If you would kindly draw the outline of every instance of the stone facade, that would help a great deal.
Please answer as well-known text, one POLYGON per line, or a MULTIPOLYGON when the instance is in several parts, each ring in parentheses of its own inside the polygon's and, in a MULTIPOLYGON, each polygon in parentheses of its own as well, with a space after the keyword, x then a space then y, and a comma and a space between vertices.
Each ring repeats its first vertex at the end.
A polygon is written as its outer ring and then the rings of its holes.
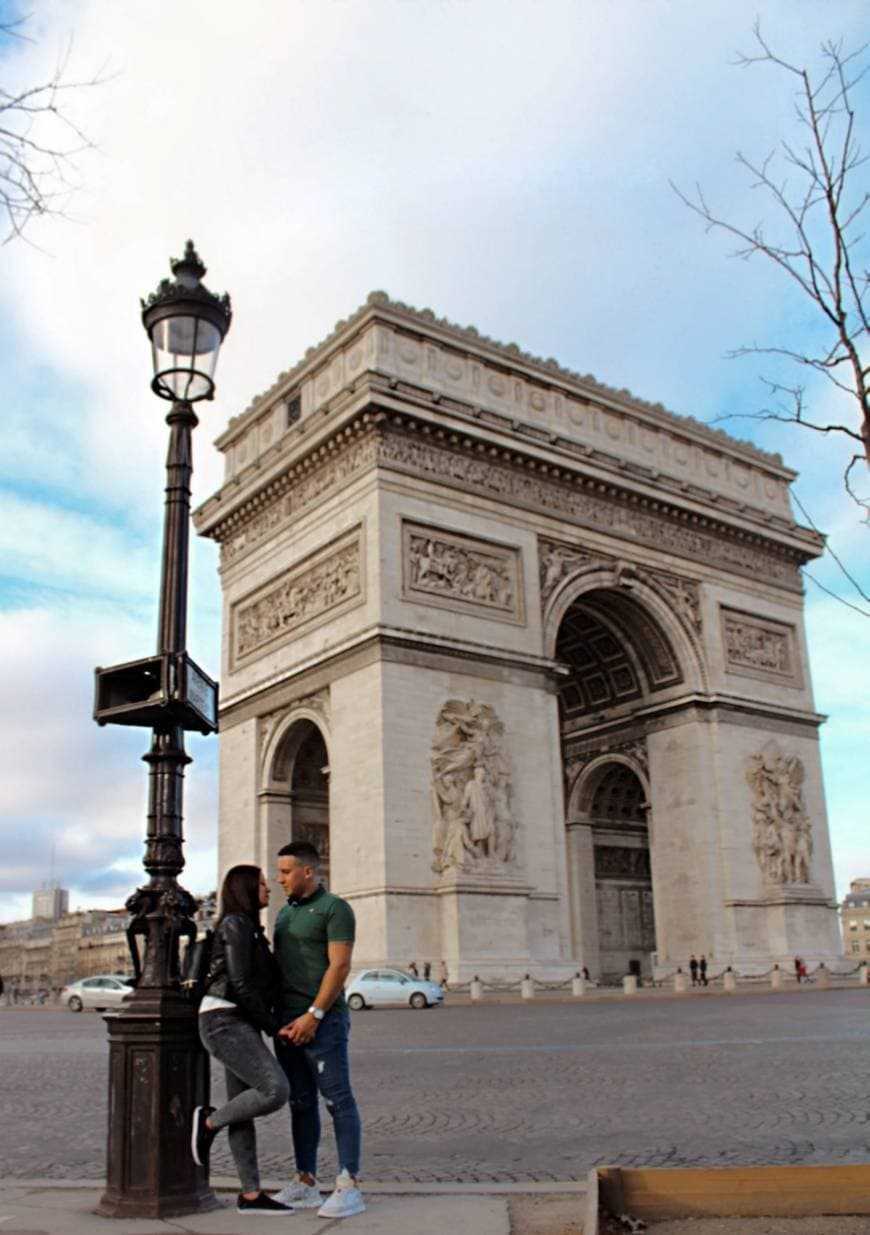
POLYGON ((829 960, 839 951, 827 828, 803 628, 800 566, 821 552, 821 537, 794 523, 787 493, 793 474, 774 457, 711 429, 376 294, 233 422, 217 442, 226 459, 226 483, 195 515, 198 530, 220 542, 223 606, 220 867, 253 859, 271 868, 277 848, 295 835, 328 844, 331 886, 352 901, 358 917, 360 964, 444 958, 452 978, 568 975, 584 964, 596 975, 672 970, 694 952, 750 972, 794 956, 829 960))

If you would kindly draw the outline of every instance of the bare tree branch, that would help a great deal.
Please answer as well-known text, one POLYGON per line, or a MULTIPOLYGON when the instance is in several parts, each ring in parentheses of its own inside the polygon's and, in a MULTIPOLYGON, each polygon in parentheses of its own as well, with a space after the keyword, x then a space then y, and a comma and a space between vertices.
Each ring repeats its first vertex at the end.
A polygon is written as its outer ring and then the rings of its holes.
POLYGON ((815 78, 808 69, 790 63, 775 53, 755 23, 754 32, 758 51, 738 58, 741 67, 774 66, 794 79, 795 115, 806 141, 783 140, 759 162, 738 151, 736 161, 772 209, 773 227, 763 221, 748 226, 724 217, 711 206, 698 184, 691 196, 671 184, 679 199, 704 221, 707 230, 720 229, 740 242, 734 255, 747 260, 759 254, 780 270, 815 307, 829 338, 815 354, 801 349, 801 343, 747 344, 731 351, 730 356, 763 355, 776 356, 825 376, 837 389, 848 395, 856 412, 856 424, 819 424, 805 416, 803 389, 765 380, 772 395, 787 394, 791 404, 716 419, 749 418, 796 424, 816 432, 843 434, 862 445, 862 454, 854 456, 843 479, 848 493, 867 511, 867 500, 858 497, 851 483, 852 470, 859 459, 870 465, 870 367, 866 360, 870 322, 870 275, 865 234, 857 228, 870 200, 859 171, 867 161, 856 141, 853 99, 856 88, 870 69, 867 44, 845 54, 841 42, 827 41, 821 47, 821 68, 815 78))
MULTIPOLYGON (((5 214, 5 234, 2 243, 22 237, 26 227, 35 217, 49 215, 64 216, 71 196, 79 186, 77 159, 83 152, 93 148, 93 143, 72 118, 65 101, 71 93, 102 84, 105 79, 101 74, 82 80, 67 80, 70 46, 47 81, 18 91, 9 91, 0 85, 0 214, 5 214)), ((25 18, 0 24, 0 32, 22 39, 26 38, 22 29, 25 18)))

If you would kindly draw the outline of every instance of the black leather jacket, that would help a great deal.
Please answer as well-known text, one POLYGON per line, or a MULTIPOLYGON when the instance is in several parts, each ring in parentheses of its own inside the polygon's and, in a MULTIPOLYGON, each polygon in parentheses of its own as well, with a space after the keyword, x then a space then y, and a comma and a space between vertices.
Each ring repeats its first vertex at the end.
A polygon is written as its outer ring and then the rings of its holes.
POLYGON ((246 914, 228 914, 215 930, 205 994, 235 1002, 246 1021, 273 1036, 281 1026, 281 1021, 273 1014, 280 987, 280 980, 276 963, 262 930, 246 914))

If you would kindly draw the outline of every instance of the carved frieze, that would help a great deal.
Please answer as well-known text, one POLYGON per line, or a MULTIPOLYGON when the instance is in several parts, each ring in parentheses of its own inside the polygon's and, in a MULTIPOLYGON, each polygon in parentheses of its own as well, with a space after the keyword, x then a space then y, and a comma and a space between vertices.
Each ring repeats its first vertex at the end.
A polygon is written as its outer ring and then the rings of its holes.
MULTIPOLYGON (((302 462, 270 487, 275 493, 252 501, 239 513, 210 533, 222 542, 222 559, 225 565, 246 554, 305 510, 335 493, 356 476, 375 466, 382 466, 565 518, 575 524, 599 530, 625 541, 637 542, 753 577, 761 577, 791 591, 801 590, 796 563, 743 539, 731 538, 724 529, 708 528, 696 517, 683 519, 676 511, 662 510, 660 502, 638 500, 614 486, 586 484, 579 475, 556 468, 557 475, 523 467, 520 458, 497 459, 481 445, 466 441, 461 449, 407 433, 383 422, 377 426, 372 421, 364 432, 318 448, 317 456, 302 462)), ((547 583, 550 590, 559 583, 555 573, 547 583)))
POLYGON ((234 605, 231 612, 231 645, 234 664, 264 653, 303 628, 328 616, 332 617, 364 599, 361 548, 362 530, 357 527, 288 570, 279 577, 234 605))
POLYGON ((805 769, 800 757, 784 754, 775 740, 769 740, 747 761, 746 776, 752 795, 753 848, 766 884, 775 885, 810 884, 813 846, 811 824, 806 808, 803 792, 805 769))
POLYGON ((444 606, 519 624, 524 619, 521 554, 519 549, 404 520, 402 528, 403 554, 403 595, 405 599, 444 606))
POLYGON ((464 453, 401 433, 387 432, 380 438, 379 463, 479 493, 495 495, 507 502, 552 513, 630 541, 638 541, 689 558, 710 563, 754 577, 761 576, 791 590, 800 590, 797 566, 759 547, 700 529, 694 521, 682 521, 656 512, 651 503, 649 510, 616 491, 605 493, 573 484, 570 479, 552 479, 469 450, 464 453))
POLYGON ((797 655, 794 627, 765 618, 722 607, 720 611, 722 624, 722 641, 726 668, 729 672, 800 686, 801 680, 797 655))
POLYGON ((374 433, 370 433, 336 449, 323 460, 319 460, 298 475, 288 476, 277 486, 280 492, 259 509, 254 511, 236 528, 227 530, 221 549, 222 563, 227 565, 249 552, 304 510, 338 491, 357 475, 374 466, 377 460, 377 440, 374 433))
POLYGON ((512 786, 510 764, 503 748, 504 727, 491 706, 472 700, 447 700, 438 715, 431 756, 432 797, 434 818, 433 869, 436 873, 492 868, 498 871, 514 861, 516 825, 511 806, 512 786))

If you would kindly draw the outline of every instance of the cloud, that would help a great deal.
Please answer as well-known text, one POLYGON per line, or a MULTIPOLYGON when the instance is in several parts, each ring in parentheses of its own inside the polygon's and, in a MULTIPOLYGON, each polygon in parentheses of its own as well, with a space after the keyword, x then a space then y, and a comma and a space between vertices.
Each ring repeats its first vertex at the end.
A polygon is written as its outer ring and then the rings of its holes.
MULTIPOLYGON (((144 655, 153 647, 166 431, 162 406, 149 391, 149 356, 137 299, 152 290, 191 234, 208 265, 208 286, 232 293, 235 317, 219 363, 217 399, 202 409, 194 446, 194 503, 220 485, 223 461, 209 443, 226 423, 376 288, 504 339, 699 418, 758 407, 757 367, 722 359, 725 350, 777 327, 802 325, 794 303, 759 264, 729 261, 730 242, 705 232, 670 192, 669 178, 690 189, 696 178, 726 211, 754 202, 732 161, 736 148, 763 154, 790 119, 790 101, 775 73, 733 68, 733 52, 750 46, 756 0, 713 0, 703 6, 546 0, 541 4, 259 0, 254 21, 224 0, 155 0, 145 8, 87 0, 35 0, 28 43, 0 45, 4 83, 44 81, 73 37, 69 73, 80 80, 105 71, 104 84, 66 96, 74 115, 96 142, 78 164, 83 184, 67 223, 45 219, 31 233, 39 248, 17 243, 2 249, 0 366, 7 376, 0 482, 0 666, 17 714, 0 719, 6 788, 0 859, 15 859, 21 881, 38 876, 54 847, 82 893, 95 870, 112 896, 140 854, 145 786, 141 736, 90 722, 92 666, 144 655)), ((822 739, 835 849, 844 879, 850 868, 863 789, 856 743, 867 685, 843 670, 842 648, 866 649, 866 622, 808 590, 808 618, 818 706, 833 713, 822 739)), ((866 557, 865 536, 837 485, 843 454, 839 445, 735 420, 726 427, 784 455, 801 470, 800 498, 857 573, 866 557)), ((845 0, 834 8, 772 0, 762 15, 766 31, 789 58, 811 58, 823 37, 868 37, 866 5, 845 0)), ((214 880, 215 744, 201 743, 188 785, 191 870, 200 881, 214 880)), ((213 545, 194 544, 189 646, 204 668, 217 670, 220 602, 213 545)), ((850 591, 828 558, 810 566, 826 586, 850 591)))

